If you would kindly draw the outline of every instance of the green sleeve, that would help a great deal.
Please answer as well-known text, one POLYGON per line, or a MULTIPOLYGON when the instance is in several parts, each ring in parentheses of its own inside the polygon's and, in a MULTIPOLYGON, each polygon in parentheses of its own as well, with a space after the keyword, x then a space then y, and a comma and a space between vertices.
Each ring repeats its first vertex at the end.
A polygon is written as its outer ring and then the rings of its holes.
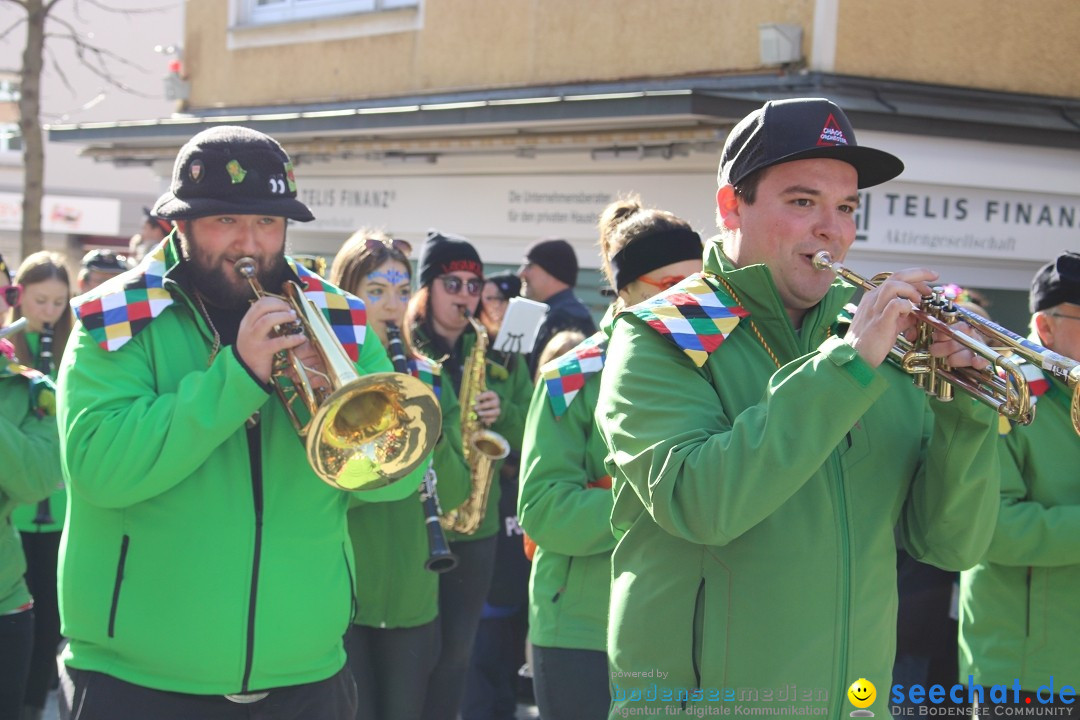
POLYGON ((498 383, 488 382, 489 388, 497 393, 500 399, 500 416, 490 428, 505 437, 512 449, 520 449, 525 428, 525 422, 533 387, 527 364, 523 356, 515 355, 510 363, 509 375, 506 380, 498 383))
POLYGON ((702 368, 696 368, 682 351, 631 314, 615 324, 601 383, 597 415, 606 444, 616 492, 621 481, 628 483, 654 521, 668 533, 697 544, 726 545, 771 515, 816 474, 851 427, 884 392, 888 381, 860 358, 854 348, 834 336, 817 350, 778 369, 740 364, 740 349, 721 346, 702 368), (759 383, 765 388, 761 400, 732 417, 723 406, 723 383, 759 383), (816 414, 814 423, 806 422, 806 407, 829 407, 829 412, 816 414), (712 367, 731 376, 714 377, 712 367))
POLYGON ((36 416, 30 409, 28 381, 21 377, 11 377, 0 380, 0 392, 3 396, 5 413, 0 413, 0 463, 4 468, 0 475, 0 490, 16 505, 35 503, 50 495, 56 488, 61 478, 59 442, 55 415, 36 416))
POLYGON ((933 399, 928 401, 927 417, 924 422, 922 461, 912 483, 899 526, 901 539, 909 553, 918 560, 949 570, 964 570, 976 564, 985 553, 993 533, 999 500, 999 465, 996 446, 998 442, 996 414, 990 409, 965 395, 946 403, 933 399))
MULTIPOLYGON (((60 367, 58 413, 64 474, 72 490, 91 503, 106 508, 123 508, 158 496, 193 474, 229 436, 236 432, 270 397, 229 350, 219 352, 209 368, 190 372, 180 380, 175 392, 161 393, 157 390, 153 358, 148 350, 150 328, 112 353, 101 349, 79 322, 71 336, 60 367)), ((192 329, 191 340, 199 342, 192 329)))
POLYGON ((600 380, 600 376, 592 376, 561 418, 557 417, 552 409, 545 382, 538 383, 530 403, 523 442, 518 507, 519 524, 540 547, 562 555, 583 556, 609 551, 616 545, 610 520, 614 497, 609 489, 588 488, 586 484, 598 479, 589 476, 588 467, 603 467, 603 459, 590 463, 588 438, 595 432, 593 411, 600 380))
MULTIPOLYGON (((1080 505, 1072 504, 1046 506, 1030 499, 1024 476, 1031 471, 1028 459, 1032 450, 1026 439, 1028 431, 1023 433, 1015 429, 999 442, 1001 470, 1000 506, 997 524, 987 557, 993 563, 1015 566, 1066 566, 1080 563, 1080 505)), ((1076 442, 1070 431, 1066 442, 1076 442)))

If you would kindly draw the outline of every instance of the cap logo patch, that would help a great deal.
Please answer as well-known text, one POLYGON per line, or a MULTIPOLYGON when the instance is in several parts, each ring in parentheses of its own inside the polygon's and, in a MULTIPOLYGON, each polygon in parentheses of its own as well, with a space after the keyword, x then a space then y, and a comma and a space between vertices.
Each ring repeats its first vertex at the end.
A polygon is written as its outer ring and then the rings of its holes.
POLYGON ((291 161, 284 163, 285 173, 289 191, 293 193, 297 193, 297 188, 295 180, 293 165, 291 161))
POLYGON ((242 167, 236 159, 229 161, 226 165, 226 169, 231 179, 232 184, 238 184, 242 182, 246 176, 247 172, 242 167))
POLYGON ((286 183, 283 177, 279 175, 275 175, 268 179, 269 189, 272 194, 283 195, 286 193, 286 183))
POLYGON ((203 162, 199 159, 194 159, 189 166, 189 175, 192 181, 196 183, 200 182, 203 176, 203 162))
POLYGON ((822 146, 848 145, 848 142, 842 130, 835 119, 834 115, 830 113, 821 132, 817 145, 822 146))

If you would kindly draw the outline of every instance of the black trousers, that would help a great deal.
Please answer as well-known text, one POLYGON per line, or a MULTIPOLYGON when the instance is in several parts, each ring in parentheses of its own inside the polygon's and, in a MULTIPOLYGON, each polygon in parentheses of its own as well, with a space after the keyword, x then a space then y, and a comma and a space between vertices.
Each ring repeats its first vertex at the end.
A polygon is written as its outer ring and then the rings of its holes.
POLYGON ((233 702, 221 695, 195 695, 162 691, 131 684, 102 673, 66 668, 67 677, 61 682, 64 688, 73 687, 73 694, 64 704, 71 708, 70 720, 353 720, 356 706, 356 689, 350 671, 346 667, 325 681, 271 690, 265 699, 246 704, 233 702))
POLYGON ((350 668, 356 683, 358 700, 356 720, 417 720, 421 717, 429 676, 438 659, 441 641, 438 620, 423 625, 409 628, 377 628, 353 624, 348 634, 346 644, 350 668))
POLYGON ((43 533, 20 533, 27 566, 26 581, 34 600, 35 626, 33 652, 30 663, 23 704, 37 708, 44 708, 47 694, 57 681, 57 654, 61 638, 57 588, 57 559, 62 532, 47 532, 43 533))
POLYGON ((533 680, 537 706, 543 720, 604 720, 608 717, 611 701, 610 697, 607 655, 601 651, 545 647, 533 644, 533 680))
POLYGON ((455 720, 461 703, 470 658, 485 599, 488 594, 491 583, 495 557, 497 535, 480 540, 450 543, 451 550, 458 556, 459 563, 455 570, 440 575, 439 620, 441 631, 441 649, 438 662, 432 672, 426 695, 423 716, 424 720, 455 720))
POLYGON ((33 646, 34 616, 32 609, 22 612, 0 616, 0 719, 18 718, 21 712, 33 646))
POLYGON ((482 618, 478 627, 461 707, 462 720, 515 720, 517 704, 518 671, 525 661, 525 647, 528 629, 528 611, 526 606, 513 614, 503 617, 482 618))

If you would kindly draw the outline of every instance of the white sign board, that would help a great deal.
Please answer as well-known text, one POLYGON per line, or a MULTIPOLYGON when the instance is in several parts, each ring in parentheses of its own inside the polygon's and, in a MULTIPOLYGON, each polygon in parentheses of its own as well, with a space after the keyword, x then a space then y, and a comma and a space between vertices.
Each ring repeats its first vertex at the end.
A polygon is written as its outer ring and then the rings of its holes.
MULTIPOLYGON (((120 226, 120 201, 116 199, 93 198, 70 196, 44 195, 42 206, 42 228, 45 233, 90 235, 118 235, 120 226)), ((22 198, 21 194, 0 192, 0 230, 20 230, 22 225, 22 198)))
MULTIPOLYGON (((632 175, 535 175, 344 178, 315 177, 301 179, 300 198, 312 208, 317 220, 293 231, 335 234, 342 239, 362 225, 412 237, 423 237, 430 227, 462 234, 482 244, 486 261, 519 263, 523 247, 537 238, 556 235, 573 241, 581 257, 586 248, 595 248, 598 213, 618 196, 638 192, 645 205, 666 209, 685 219, 706 238, 715 234, 715 177, 709 172, 632 175)), ((1080 196, 894 182, 861 191, 861 207, 856 215, 858 249, 891 253, 983 259, 1043 261, 1066 249, 1080 249, 1080 196)))

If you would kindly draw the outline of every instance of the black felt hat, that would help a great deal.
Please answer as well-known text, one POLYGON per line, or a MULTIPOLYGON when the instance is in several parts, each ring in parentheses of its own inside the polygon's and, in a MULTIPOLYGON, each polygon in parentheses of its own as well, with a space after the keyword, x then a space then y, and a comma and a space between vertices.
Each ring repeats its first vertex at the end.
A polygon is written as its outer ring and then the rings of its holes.
POLYGON ((1029 305, 1032 313, 1054 307, 1063 303, 1080 304, 1080 254, 1070 251, 1066 251, 1051 262, 1041 268, 1036 275, 1031 286, 1029 305))
MULTIPOLYGON (((526 251, 526 265, 531 263, 540 267, 552 276, 571 287, 576 285, 578 273, 578 261, 573 247, 567 240, 556 238, 550 238, 536 241, 526 251)), ((519 272, 525 268, 524 264, 519 272)))
POLYGON ((858 145, 850 121, 838 106, 825 98, 798 98, 770 101, 748 115, 733 128, 726 141, 721 157, 718 173, 718 185, 736 185, 756 170, 782 163, 811 158, 828 158, 842 160, 852 165, 858 173, 858 188, 865 188, 888 181, 901 173, 905 167, 898 158, 886 152, 858 145))
POLYGON ((184 220, 216 215, 241 214, 275 216, 306 222, 314 219, 310 209, 297 199, 297 188, 290 158, 277 141, 261 132, 238 126, 219 126, 200 132, 189 140, 179 151, 174 168, 170 190, 160 197, 152 210, 153 216, 167 220, 184 220))

